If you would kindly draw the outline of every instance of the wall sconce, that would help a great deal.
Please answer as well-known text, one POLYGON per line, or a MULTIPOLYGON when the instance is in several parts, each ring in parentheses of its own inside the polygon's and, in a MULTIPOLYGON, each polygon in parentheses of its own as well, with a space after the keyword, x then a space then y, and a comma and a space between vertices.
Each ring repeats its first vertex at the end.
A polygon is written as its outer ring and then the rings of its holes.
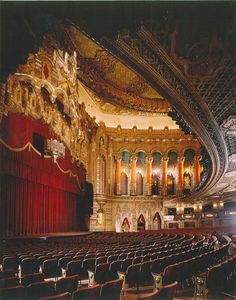
POLYGON ((46 139, 44 153, 47 155, 53 156, 53 160, 55 164, 57 160, 60 157, 64 157, 65 155, 65 148, 64 144, 55 139, 46 139))
POLYGON ((177 206, 176 209, 176 211, 178 215, 182 215, 184 211, 184 207, 182 206, 177 206))
POLYGON ((217 203, 213 203, 213 209, 217 209, 217 203))

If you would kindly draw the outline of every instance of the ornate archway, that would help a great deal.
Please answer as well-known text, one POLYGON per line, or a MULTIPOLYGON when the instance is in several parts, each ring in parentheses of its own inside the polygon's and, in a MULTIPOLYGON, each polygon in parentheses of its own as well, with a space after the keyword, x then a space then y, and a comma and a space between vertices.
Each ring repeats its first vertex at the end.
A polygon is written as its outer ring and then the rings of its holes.
POLYGON ((141 173, 139 171, 136 175, 136 194, 139 195, 143 195, 143 177, 141 173))
POLYGON ((153 218, 153 226, 152 226, 153 228, 151 229, 156 230, 160 230, 161 228, 161 221, 160 214, 157 212, 156 212, 153 218))
POLYGON ((124 218, 122 225, 121 229, 122 227, 122 232, 129 232, 130 230, 130 224, 127 218, 124 218))
POLYGON ((127 195, 128 193, 128 178, 126 173, 124 172, 122 172, 121 175, 121 195, 127 195))
POLYGON ((137 224, 137 229, 138 231, 143 230, 145 230, 145 220, 143 214, 141 214, 138 219, 137 224))

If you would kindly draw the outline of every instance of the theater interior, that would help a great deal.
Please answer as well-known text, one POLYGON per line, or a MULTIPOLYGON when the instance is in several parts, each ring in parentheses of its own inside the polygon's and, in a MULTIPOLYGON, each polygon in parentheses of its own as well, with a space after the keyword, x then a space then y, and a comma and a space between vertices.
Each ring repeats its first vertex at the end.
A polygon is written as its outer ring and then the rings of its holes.
POLYGON ((235 62, 236 4, 232 1, 116 1, 4 2, 0 2, 0 44, 0 230, 0 299, 37 300, 63 299, 144 300, 236 299, 236 66, 235 62))

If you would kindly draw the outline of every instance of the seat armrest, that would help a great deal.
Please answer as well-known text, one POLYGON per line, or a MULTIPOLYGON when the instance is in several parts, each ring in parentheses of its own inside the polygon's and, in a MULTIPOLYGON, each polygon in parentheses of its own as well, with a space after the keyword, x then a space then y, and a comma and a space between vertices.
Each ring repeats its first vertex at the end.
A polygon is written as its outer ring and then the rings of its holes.
POLYGON ((90 287, 94 285, 95 283, 95 277, 94 279, 95 275, 95 271, 91 270, 87 270, 88 274, 88 280, 89 278, 88 286, 90 286, 90 287))

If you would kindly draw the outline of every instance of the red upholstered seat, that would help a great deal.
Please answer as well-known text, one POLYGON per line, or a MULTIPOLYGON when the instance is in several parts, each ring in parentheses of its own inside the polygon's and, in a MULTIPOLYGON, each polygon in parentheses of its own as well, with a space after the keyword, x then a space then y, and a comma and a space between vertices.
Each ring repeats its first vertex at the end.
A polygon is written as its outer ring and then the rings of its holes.
POLYGON ((43 274, 44 272, 45 278, 60 277, 62 275, 62 271, 60 267, 58 265, 58 260, 56 259, 48 259, 43 262, 42 270, 43 274))
POLYGON ((16 270, 18 272, 19 261, 18 257, 14 256, 10 256, 12 257, 7 257, 3 258, 2 266, 3 270, 12 269, 12 270, 16 270))
POLYGON ((39 264, 40 266, 38 259, 34 258, 24 258, 21 263, 21 273, 22 275, 34 273, 38 273, 39 271, 39 264))
POLYGON ((16 275, 16 270, 11 269, 7 269, 7 270, 0 271, 0 279, 3 279, 11 277, 15 277, 16 275))
POLYGON ((8 277, 10 278, 0 279, 0 288, 6 288, 15 286, 19 285, 19 279, 16 277, 8 277))
POLYGON ((38 300, 41 297, 45 297, 51 296, 55 294, 54 287, 54 281, 49 281, 47 282, 39 282, 30 284, 26 289, 26 293, 27 297, 26 299, 34 300, 38 300))
POLYGON ((67 277, 59 279, 56 283, 55 286, 56 293, 60 294, 61 293, 68 292, 72 293, 76 290, 77 290, 79 280, 79 276, 78 275, 74 275, 74 276, 67 277))
POLYGON ((78 291, 73 292, 72 296, 72 300, 91 300, 91 299, 95 300, 99 300, 100 298, 100 293, 101 287, 100 285, 96 285, 92 287, 83 287, 76 290, 78 291))
POLYGON ((138 299, 143 300, 172 300, 174 296, 174 295, 178 282, 175 282, 169 285, 164 286, 160 289, 146 294, 142 294, 138 296, 138 299))
POLYGON ((22 286, 18 285, 13 287, 5 288, 0 289, 0 299, 3 300, 22 300, 26 299, 25 296, 25 288, 22 286))
POLYGON ((32 283, 39 282, 43 282, 44 280, 44 274, 40 273, 31 273, 33 274, 28 274, 22 277, 21 280, 21 285, 25 286, 25 287, 31 284, 32 283))
POLYGON ((96 284, 100 284, 104 283, 108 280, 109 276, 109 271, 110 263, 103 263, 96 266, 95 271, 88 270, 89 284, 90 286, 96 284))
POLYGON ((59 294, 53 296, 43 297, 42 297, 38 300, 70 300, 71 298, 71 293, 67 292, 59 294))
POLYGON ((83 273, 82 265, 82 261, 80 260, 76 260, 74 261, 69 261, 66 267, 66 276, 70 276, 77 275, 81 276, 83 273))
POLYGON ((112 300, 120 300, 120 296, 122 288, 123 283, 123 279, 116 279, 118 280, 109 281, 102 285, 101 290, 101 291, 100 295, 102 300, 109 300, 112 296, 112 300))

